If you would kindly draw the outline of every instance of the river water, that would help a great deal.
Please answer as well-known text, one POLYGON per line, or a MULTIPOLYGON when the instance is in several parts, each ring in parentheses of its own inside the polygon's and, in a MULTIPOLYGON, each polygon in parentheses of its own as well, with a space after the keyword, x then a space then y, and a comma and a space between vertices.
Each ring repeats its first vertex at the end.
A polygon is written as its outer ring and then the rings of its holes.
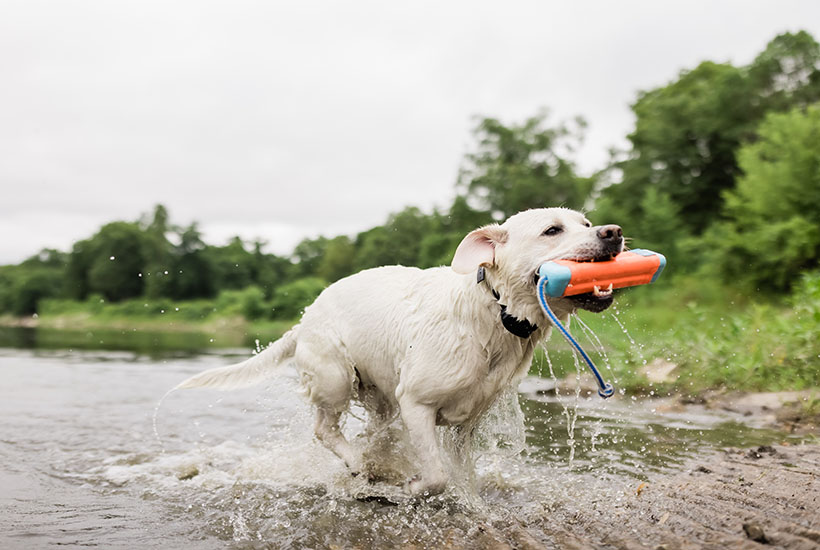
MULTIPOLYGON (((463 548, 480 546, 480 533, 518 531, 535 518, 567 523, 580 508, 609 513, 652 472, 675 469, 685 458, 725 446, 755 445, 783 439, 782 434, 745 426, 726 413, 664 413, 654 401, 586 399, 543 392, 543 379, 525 379, 517 396, 511 392, 492 412, 481 427, 474 476, 464 476, 444 495, 424 501, 410 500, 394 482, 372 483, 348 476, 339 461, 312 438, 312 410, 299 394, 295 374, 288 370, 258 388, 224 393, 205 390, 170 393, 153 419, 156 405, 167 390, 194 373, 246 357, 247 350, 156 356, 114 351, 72 351, 0 348, 0 548, 44 548, 53 546, 119 548, 463 548), (523 418, 516 414, 515 397, 521 404, 523 418)), ((345 432, 356 440, 364 411, 354 408, 345 423, 345 432)), ((549 545, 550 532, 528 532, 537 540, 549 545)), ((402 451, 393 454, 399 475, 413 475, 401 469, 402 451)))

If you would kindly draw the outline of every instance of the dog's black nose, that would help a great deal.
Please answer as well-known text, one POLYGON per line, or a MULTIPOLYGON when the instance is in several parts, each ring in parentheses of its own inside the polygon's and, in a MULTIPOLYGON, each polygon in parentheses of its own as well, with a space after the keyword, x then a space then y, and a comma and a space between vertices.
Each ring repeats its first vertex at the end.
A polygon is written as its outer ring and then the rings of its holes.
POLYGON ((623 237, 623 233, 621 227, 617 225, 612 224, 608 225, 600 226, 597 231, 597 234, 599 238, 605 241, 612 242, 619 242, 623 237))

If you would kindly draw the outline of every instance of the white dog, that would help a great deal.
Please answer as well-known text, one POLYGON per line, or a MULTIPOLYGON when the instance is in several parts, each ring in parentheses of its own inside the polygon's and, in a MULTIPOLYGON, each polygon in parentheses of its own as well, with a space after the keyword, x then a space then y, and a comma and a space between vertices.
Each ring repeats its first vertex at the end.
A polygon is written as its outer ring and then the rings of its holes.
MULTIPOLYGON (((532 209, 514 215, 501 225, 493 224, 471 231, 457 247, 451 266, 426 269, 396 266, 369 269, 333 283, 306 309, 300 323, 258 355, 236 365, 208 370, 181 383, 178 388, 206 387, 228 389, 255 383, 269 376, 274 367, 293 357, 306 392, 316 408, 315 436, 345 462, 355 475, 362 470, 362 456, 341 433, 338 420, 353 398, 358 399, 374 418, 389 418, 398 409, 417 456, 421 472, 409 482, 409 492, 419 495, 441 493, 448 481, 439 448, 436 425, 462 425, 468 434, 503 389, 516 384, 529 370, 535 346, 549 335, 551 326, 536 300, 536 271, 543 262, 556 259, 609 260, 624 249, 621 228, 614 225, 593 227, 583 214, 565 208, 532 209)), ((556 315, 565 319, 578 307, 601 312, 612 303, 612 291, 596 291, 591 294, 549 300, 556 315)))

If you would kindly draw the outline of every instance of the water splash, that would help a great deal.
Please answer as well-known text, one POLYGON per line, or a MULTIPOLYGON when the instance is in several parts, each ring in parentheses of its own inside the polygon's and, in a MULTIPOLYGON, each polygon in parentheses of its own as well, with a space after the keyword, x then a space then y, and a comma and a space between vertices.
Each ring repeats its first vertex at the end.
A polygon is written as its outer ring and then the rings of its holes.
POLYGON ((619 382, 613 369, 605 347, 599 338, 589 326, 583 322, 581 318, 575 313, 572 318, 581 326, 582 330, 586 336, 588 341, 596 352, 602 357, 613 382, 614 383, 619 382))
POLYGON ((568 460, 568 469, 572 469, 576 451, 575 428, 578 417, 578 405, 580 400, 582 367, 578 354, 573 349, 572 356, 576 371, 576 381, 572 411, 570 412, 568 408, 564 408, 564 413, 567 419, 567 429, 570 452, 568 460))
POLYGON ((574 398, 571 405, 560 396, 560 383, 554 371, 554 367, 550 356, 546 347, 543 343, 542 346, 548 366, 551 378, 554 384, 556 401, 562 406, 563 416, 566 418, 567 444, 569 448, 568 468, 572 470, 575 454, 576 445, 575 432, 575 426, 577 421, 581 387, 580 383, 581 379, 581 367, 577 355, 573 350, 573 357, 576 368, 576 384, 574 398))
POLYGON ((162 441, 158 428, 158 417, 161 406, 167 397, 176 390, 176 388, 172 388, 165 393, 156 404, 152 416, 152 429, 155 440, 159 445, 161 454, 165 454, 166 450, 162 441))
POLYGON ((641 363, 646 366, 647 360, 642 351, 642 347, 635 341, 619 318, 616 311, 612 311, 610 315, 616 322, 627 337, 633 348, 638 354, 641 359, 641 363))

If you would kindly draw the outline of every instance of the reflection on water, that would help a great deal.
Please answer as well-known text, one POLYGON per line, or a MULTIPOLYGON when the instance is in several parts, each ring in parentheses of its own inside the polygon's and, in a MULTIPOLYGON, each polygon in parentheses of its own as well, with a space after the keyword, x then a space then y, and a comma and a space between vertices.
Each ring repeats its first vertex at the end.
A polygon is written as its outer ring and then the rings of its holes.
POLYGON ((10 327, 0 326, 0 348, 34 349, 45 350, 91 350, 130 351, 152 356, 172 354, 191 354, 214 347, 213 338, 206 333, 200 332, 178 331, 174 332, 137 329, 109 329, 99 328, 80 330, 50 328, 46 327, 10 327))
MULTIPOLYGON (((300 548, 477 548, 493 530, 511 534, 533 522, 569 522, 580 507, 612 512, 639 481, 651 472, 674 467, 686 456, 727 445, 755 445, 783 439, 782 434, 745 427, 727 414, 684 413, 662 414, 654 402, 610 401, 579 399, 575 429, 575 459, 569 468, 570 445, 563 406, 553 396, 540 394, 538 380, 526 380, 519 397, 524 415, 522 420, 502 402, 480 432, 483 448, 476 465, 474 499, 463 497, 471 491, 463 488, 425 502, 408 499, 401 488, 350 477, 337 459, 312 439, 312 412, 298 394, 295 375, 286 370, 266 386, 227 393, 207 391, 172 392, 159 412, 158 425, 165 451, 155 441, 151 421, 155 403, 168 389, 197 371, 235 361, 234 352, 156 358, 125 352, 77 352, 0 349, 0 414, 4 422, 0 438, 0 548, 97 545, 106 548, 160 547, 168 548, 300 548), (518 423, 526 427, 524 451, 516 452, 518 423)), ((354 409, 344 429, 355 438, 363 411, 354 409)), ((548 530, 536 534, 543 542, 551 543, 548 530)))

